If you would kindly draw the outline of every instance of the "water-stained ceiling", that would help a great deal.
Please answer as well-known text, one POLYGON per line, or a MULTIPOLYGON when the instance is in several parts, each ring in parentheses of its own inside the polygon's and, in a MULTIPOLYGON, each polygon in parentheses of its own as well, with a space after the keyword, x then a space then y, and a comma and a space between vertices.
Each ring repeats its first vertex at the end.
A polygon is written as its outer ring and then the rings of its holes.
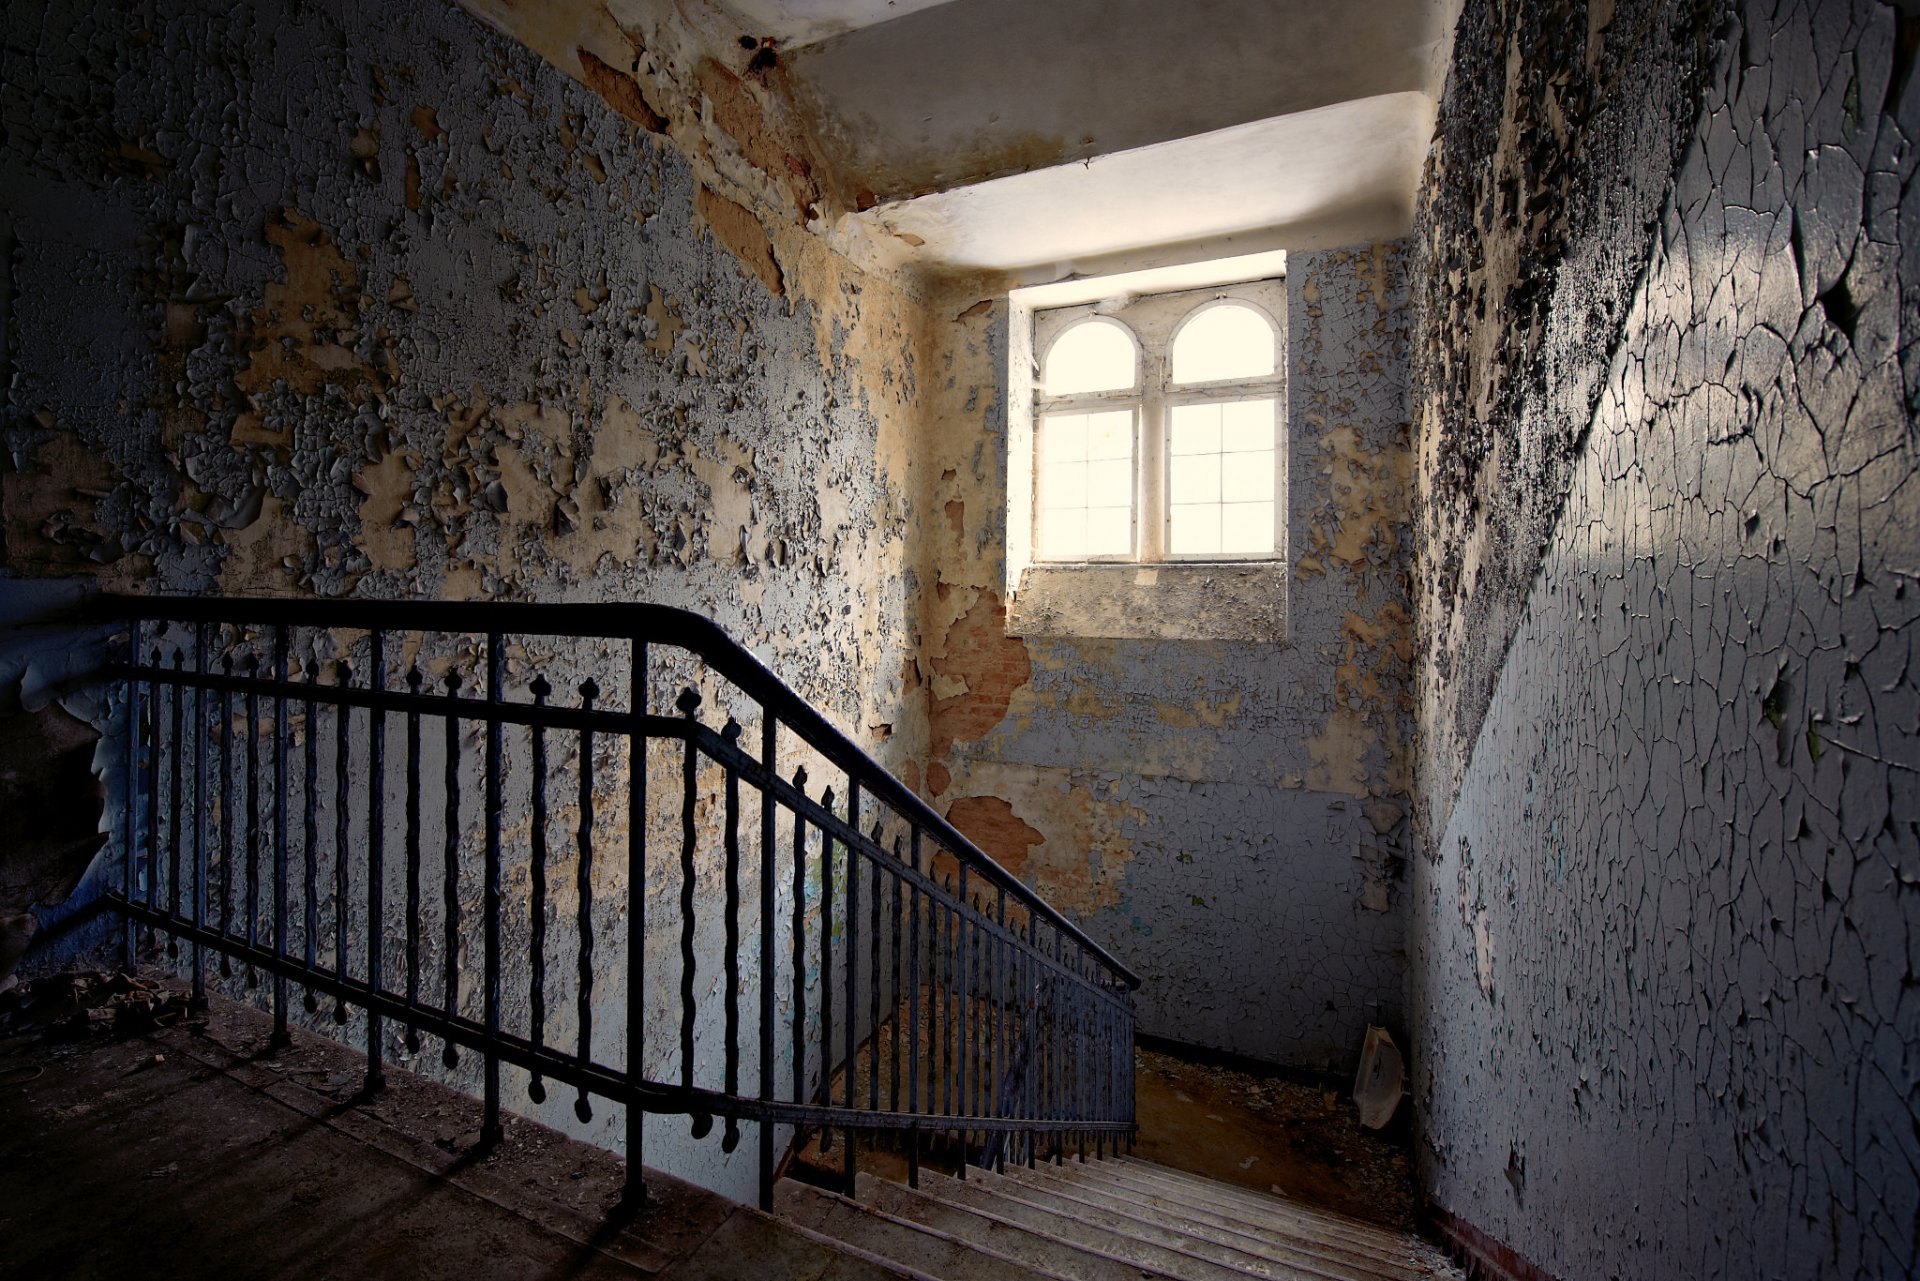
POLYGON ((866 264, 942 273, 1000 273, 1019 283, 1279 248, 1304 248, 1398 235, 1407 230, 1458 0, 1378 0, 1365 6, 1315 0, 681 0, 463 0, 471 8, 605 94, 609 67, 645 85, 676 80, 691 100, 681 113, 657 104, 661 132, 721 129, 747 161, 769 172, 788 210, 866 264))

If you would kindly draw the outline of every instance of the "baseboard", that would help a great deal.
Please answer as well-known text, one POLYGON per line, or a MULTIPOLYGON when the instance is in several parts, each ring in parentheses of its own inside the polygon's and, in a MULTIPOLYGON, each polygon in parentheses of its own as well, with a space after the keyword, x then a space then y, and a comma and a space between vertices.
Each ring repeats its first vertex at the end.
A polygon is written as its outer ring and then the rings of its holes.
POLYGON ((1425 1214, 1430 1227, 1473 1281, 1555 1281, 1551 1274, 1527 1260, 1511 1248, 1465 1220, 1437 1207, 1429 1206, 1425 1214))

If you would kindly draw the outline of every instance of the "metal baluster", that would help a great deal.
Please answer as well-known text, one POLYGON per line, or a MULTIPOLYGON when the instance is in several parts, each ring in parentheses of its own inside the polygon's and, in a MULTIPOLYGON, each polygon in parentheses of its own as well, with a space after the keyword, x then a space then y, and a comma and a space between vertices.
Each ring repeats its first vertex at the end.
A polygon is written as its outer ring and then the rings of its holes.
MULTIPOLYGON (((407 968, 406 999, 410 1014, 419 1007, 420 937, 422 916, 420 791, 421 787, 421 717, 417 706, 410 705, 407 716, 406 857, 407 922, 406 927, 407 968)), ((418 1055, 423 1044, 418 1028, 410 1017, 403 1041, 410 1055, 418 1055)), ((411 698, 419 698, 423 677, 415 662, 409 665, 406 680, 411 698)))
MULTIPOLYGON (((235 820, 232 781, 232 742, 235 733, 231 690, 223 688, 220 695, 219 713, 221 718, 220 753, 221 918, 220 927, 224 939, 231 939, 234 909, 233 886, 233 869, 237 856, 235 837, 238 824, 235 820)), ((232 973, 231 958, 223 948, 219 960, 221 976, 230 977, 232 973)), ((230 652, 222 657, 222 673, 231 680, 234 667, 233 656, 230 652)))
MULTIPOLYGON (((724 928, 723 965, 726 991, 725 1022, 724 1092, 730 1099, 739 1097, 739 861, 739 791, 737 771, 730 762, 724 763, 724 928)), ((736 1149, 740 1138, 737 1117, 730 1113, 724 1118, 722 1149, 727 1154, 736 1149)), ((730 715, 722 730, 721 739, 730 748, 736 748, 743 729, 730 715)))
MULTIPOLYGON (((184 687, 176 680, 171 689, 170 707, 171 727, 170 817, 169 836, 168 893, 170 925, 180 918, 180 886, 182 810, 183 797, 182 758, 184 687)), ((184 668, 184 653, 176 646, 173 657, 173 669, 177 677, 184 668)), ((177 937, 169 929, 167 947, 169 957, 178 958, 177 937)))
MULTIPOLYGON (((444 718, 444 781, 445 803, 443 863, 444 944, 443 969, 445 991, 444 1012, 450 1021, 459 1015, 459 934, 460 908, 458 882, 460 825, 459 721, 450 706, 444 718)), ((442 1061, 449 1070, 458 1065, 458 1050, 450 1036, 444 1043, 442 1061)), ((447 696, 450 702, 456 699, 462 682, 457 671, 447 677, 447 696)))
POLYGON ((501 1118, 500 1061, 494 1051, 499 1039, 501 1024, 501 872, 503 759, 502 728, 497 709, 504 700, 504 645, 501 633, 487 634, 487 700, 485 805, 486 835, 483 895, 484 935, 484 981, 483 1014, 487 1041, 483 1077, 483 1116, 479 1142, 484 1150, 498 1145, 504 1136, 501 1118))
POLYGON ((940 1039, 940 1114, 953 1116, 953 1090, 955 1069, 953 1009, 954 965, 957 955, 957 938, 953 935, 952 884, 950 879, 941 887, 947 892, 937 906, 938 942, 933 951, 933 957, 938 967, 938 1005, 936 1021, 940 1039))
MULTIPOLYGON (((628 954, 626 1075, 630 1084, 637 1084, 645 1078, 646 924, 647 880, 645 845, 647 826, 647 740, 641 720, 646 714, 647 674, 647 645, 637 639, 631 643, 629 704, 634 723, 629 737, 628 892, 628 954)), ((644 1177, 644 1109, 631 1099, 625 1106, 627 1166, 624 1199, 630 1205, 644 1204, 648 1198, 644 1177)))
MULTIPOLYGON (((1037 1117, 1045 1040, 1042 1028, 1038 985, 1039 971, 1037 948, 1038 917, 1029 910, 1022 962, 1021 999, 1026 1014, 1025 1031, 1028 1038, 1027 1065, 1025 1088, 1025 1115, 1030 1118, 1037 1117)), ((1027 1164, 1030 1169, 1037 1166, 1038 1130, 1029 1130, 1027 1136, 1027 1164)))
MULTIPOLYGON (((869 858, 870 930, 869 987, 870 1009, 869 1034, 869 1075, 868 1108, 872 1111, 879 1111, 879 1085, 883 1062, 881 1021, 882 1015, 882 888, 880 860, 877 852, 869 858)), ((881 847, 882 827, 876 823, 872 829, 870 838, 875 851, 881 847)))
MULTIPOLYGON (((137 885, 137 862, 140 843, 138 829, 139 763, 141 758, 140 683, 133 670, 138 666, 141 625, 138 619, 130 621, 125 659, 128 670, 125 707, 126 725, 123 807, 122 894, 128 905, 134 904, 137 885)), ((135 936, 133 919, 129 914, 124 920, 120 935, 123 970, 130 975, 135 969, 135 936)))
MULTIPOLYGON (((247 901, 246 942, 251 956, 257 948, 259 928, 261 810, 258 752, 259 698, 257 688, 249 687, 245 697, 246 722, 245 745, 248 805, 246 838, 247 860, 247 901)), ((247 680, 257 686, 260 665, 258 654, 249 654, 246 661, 247 680)), ((258 971, 250 959, 247 969, 247 985, 252 988, 258 980, 258 971)))
MULTIPOLYGON (((774 795, 778 725, 771 708, 762 704, 760 764, 763 774, 760 802, 761 831, 760 852, 760 1069, 759 1098, 764 1103, 773 1099, 774 999, 776 976, 774 945, 776 834, 774 795)), ((771 1212, 773 1205, 774 1124, 764 1115, 757 1124, 761 1210, 771 1212)))
MULTIPOLYGON (((805 899, 806 825, 800 809, 796 807, 793 814, 793 845, 791 946, 792 978, 791 1022, 793 1065, 793 1102, 800 1103, 806 1099, 805 1080, 806 1060, 805 899)), ((795 769, 792 785, 803 798, 808 777, 803 764, 795 769)))
MULTIPOLYGON (((1004 886, 997 886, 996 914, 999 931, 993 936, 992 955, 992 979, 995 1056, 990 1103, 995 1116, 1006 1116, 1008 1099, 1005 1092, 1011 1083, 1009 1076, 1010 1051, 1007 1022, 1005 933, 1006 917, 1006 892, 1004 886)), ((1005 1172, 1005 1130, 996 1133, 994 1145, 996 1170, 1005 1172)))
POLYGON ((317 853, 318 844, 317 811, 319 728, 314 690, 317 684, 319 664, 317 655, 310 655, 305 665, 304 735, 305 747, 303 804, 304 814, 304 949, 303 962, 306 981, 302 1004, 308 1013, 317 1012, 318 1004, 312 981, 316 970, 319 926, 317 853))
MULTIPOLYGON (((194 864, 193 923, 197 932, 205 927, 208 860, 206 817, 208 800, 206 779, 207 767, 207 691, 205 681, 207 670, 208 623, 200 622, 195 626, 194 749, 194 825, 193 848, 194 864)), ((191 1009, 206 1008, 204 950, 197 936, 191 948, 191 1009)))
MULTIPOLYGON (((833 1034, 832 1018, 834 977, 833 958, 833 903, 834 897, 833 836, 823 827, 821 837, 822 904, 821 955, 822 988, 821 993, 821 1063, 818 1096, 821 1105, 830 1107, 833 1034)), ((829 1125, 822 1125, 820 1133, 820 1151, 824 1154, 831 1151, 833 1130, 829 1125)), ((822 806, 831 816, 834 806, 834 791, 829 786, 822 795, 822 806)))
MULTIPOLYGON (((970 1111, 969 1062, 973 1047, 971 1016, 972 973, 970 966, 970 932, 966 909, 971 902, 968 890, 969 866, 963 861, 959 866, 956 917, 958 956, 956 978, 959 1051, 957 1069, 957 1105, 962 1116, 970 1111)), ((964 1180, 970 1159, 971 1133, 963 1127, 957 1131, 960 1147, 959 1177, 964 1180)))
MULTIPOLYGON (((593 982, 592 956, 594 943, 592 914, 593 900, 592 871, 594 804, 594 731, 584 728, 580 732, 580 748, 576 880, 578 923, 577 1020, 579 1033, 576 1060, 582 1071, 591 1065, 592 996, 593 982)), ((590 713, 600 692, 596 682, 590 678, 579 686, 582 710, 590 713)), ((593 1119, 587 1087, 580 1085, 574 1107, 575 1115, 584 1123, 593 1119)))
MULTIPOLYGON (((335 706, 335 957, 336 977, 341 986, 337 988, 333 1016, 336 1025, 343 1025, 349 1020, 343 988, 349 976, 348 949, 350 894, 349 842, 350 838, 350 742, 351 718, 349 706, 342 701, 335 706)), ((336 662, 336 688, 349 688, 352 669, 347 659, 336 662)))
MULTIPOLYGON (((546 920, 547 908, 547 799, 548 766, 543 726, 537 718, 530 727, 532 784, 530 948, 530 1036, 536 1056, 544 1049, 546 920)), ((530 685, 536 709, 543 708, 553 688, 543 675, 536 675, 530 685)), ((528 1096, 536 1104, 545 1103, 546 1089, 537 1065, 530 1074, 528 1096)))
MULTIPOLYGON (((900 1008, 903 996, 901 989, 901 953, 902 933, 900 917, 902 898, 901 880, 897 866, 888 869, 890 940, 890 972, 892 979, 889 995, 888 1020, 890 1031, 889 1110, 897 1112, 900 1108, 901 1013, 900 1008)), ((892 850, 896 866, 901 863, 901 840, 896 834, 892 850)))
POLYGON ((149 725, 147 761, 148 785, 147 791, 148 809, 146 856, 143 865, 143 889, 147 908, 154 909, 158 901, 158 863, 160 832, 160 792, 163 784, 161 745, 164 732, 164 710, 162 689, 157 676, 162 663, 162 652, 157 645, 152 654, 151 667, 154 672, 148 683, 148 705, 149 725))
MULTIPOLYGON (((369 710, 368 771, 370 791, 368 807, 368 913, 367 986, 371 995, 383 994, 385 779, 385 710, 380 698, 386 693, 385 668, 385 635, 381 629, 371 629, 369 637, 370 654, 369 689, 376 699, 369 710)), ((383 1020, 376 1007, 370 1004, 366 1013, 367 1057, 365 1092, 371 1094, 384 1089, 383 1052, 383 1020)))
MULTIPOLYGON (((274 833, 275 865, 273 894, 275 971, 273 977, 273 1026, 268 1047, 276 1051, 292 1045, 287 1018, 287 982, 284 966, 287 954, 288 900, 287 887, 288 857, 288 830, 286 809, 289 791, 287 754, 290 740, 285 692, 289 668, 287 628, 284 624, 275 629, 274 658, 275 696, 274 833)), ((223 728, 223 741, 231 732, 230 716, 223 728)), ((221 822, 227 822, 224 809, 221 822)))
MULTIPOLYGON (((916 1116, 920 1114, 920 1085, 921 933, 920 927, 921 895, 917 884, 911 884, 908 891, 909 935, 909 964, 908 1111, 916 1116)), ((908 1162, 909 1187, 919 1187, 920 1127, 916 1123, 909 1131, 908 1162)), ((917 824, 911 828, 909 849, 913 869, 917 875, 921 870, 921 830, 917 824)))
MULTIPOLYGON (((850 1114, 856 1109, 858 983, 859 953, 859 879, 855 845, 847 846, 847 903, 846 918, 847 940, 847 992, 844 1037, 845 1106, 850 1114)), ((849 1125, 843 1132, 843 1177, 845 1194, 852 1197, 856 1190, 856 1131, 849 1125)), ((857 778, 850 778, 848 786, 848 829, 857 841, 859 830, 860 787, 857 778)))
MULTIPOLYGON (((694 739, 695 715, 702 701, 698 691, 687 686, 675 702, 687 722, 683 770, 681 878, 681 993, 682 1016, 680 1034, 681 1083, 684 1090, 693 1090, 694 1058, 696 953, 695 948, 695 859, 698 749, 694 739)), ((712 1128, 712 1115, 695 1111, 690 1117, 692 1138, 703 1139, 712 1128)))

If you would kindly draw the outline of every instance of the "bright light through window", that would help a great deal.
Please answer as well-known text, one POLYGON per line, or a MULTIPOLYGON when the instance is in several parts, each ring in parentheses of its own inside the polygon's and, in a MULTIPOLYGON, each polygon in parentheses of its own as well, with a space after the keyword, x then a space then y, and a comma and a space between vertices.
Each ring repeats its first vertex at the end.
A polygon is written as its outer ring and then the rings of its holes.
POLYGON ((1188 561, 1277 561, 1284 555, 1284 362, 1278 358, 1286 291, 1283 280, 1269 279, 1232 286, 1163 293, 1035 313, 1033 348, 1042 378, 1032 389, 1032 475, 1030 507, 1031 555, 1041 562, 1131 561, 1146 564, 1188 561))
POLYGON ((1175 555, 1269 555, 1275 547, 1274 399, 1264 399, 1184 405, 1173 408, 1169 446, 1169 551, 1175 555))
POLYGON ((1070 560, 1131 556, 1133 548, 1134 447, 1134 412, 1130 409, 1112 411, 1045 415, 1039 423, 1041 462, 1039 480, 1043 555, 1050 559, 1070 560))
POLYGON ((1191 384, 1230 379, 1256 379, 1274 374, 1276 335, 1270 322, 1250 307, 1223 303, 1202 309, 1182 326, 1172 347, 1172 379, 1175 384, 1191 384))
POLYGON ((1094 319, 1076 325, 1064 332, 1053 344, 1046 357, 1042 381, 1044 395, 1056 396, 1131 389, 1136 383, 1136 355, 1133 342, 1118 324, 1094 319))

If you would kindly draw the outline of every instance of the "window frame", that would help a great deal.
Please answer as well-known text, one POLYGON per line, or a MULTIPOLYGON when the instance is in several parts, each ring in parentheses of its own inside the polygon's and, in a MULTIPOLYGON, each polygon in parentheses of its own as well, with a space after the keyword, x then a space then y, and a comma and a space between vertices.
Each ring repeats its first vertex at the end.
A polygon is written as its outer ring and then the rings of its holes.
POLYGON ((1026 390, 1032 423, 1029 457, 1031 563, 1055 568, 1099 564, 1169 565, 1218 564, 1262 565, 1285 562, 1287 554, 1287 352, 1284 275, 1237 284, 1160 292, 1105 302, 1039 309, 1032 312, 1032 371, 1026 390), (1263 552, 1171 552, 1172 411, 1179 406, 1270 398, 1274 406, 1274 536, 1271 550, 1263 552), (1130 553, 1059 559, 1044 556, 1042 470, 1046 418, 1051 414, 1132 409, 1134 422, 1132 532, 1130 553), (1249 308, 1269 325, 1276 346, 1273 373, 1257 378, 1174 384, 1171 353, 1180 333, 1202 313, 1226 304, 1249 308), (1048 396, 1041 379, 1047 357, 1067 331, 1091 320, 1117 325, 1134 342, 1136 385, 1126 390, 1048 396))

